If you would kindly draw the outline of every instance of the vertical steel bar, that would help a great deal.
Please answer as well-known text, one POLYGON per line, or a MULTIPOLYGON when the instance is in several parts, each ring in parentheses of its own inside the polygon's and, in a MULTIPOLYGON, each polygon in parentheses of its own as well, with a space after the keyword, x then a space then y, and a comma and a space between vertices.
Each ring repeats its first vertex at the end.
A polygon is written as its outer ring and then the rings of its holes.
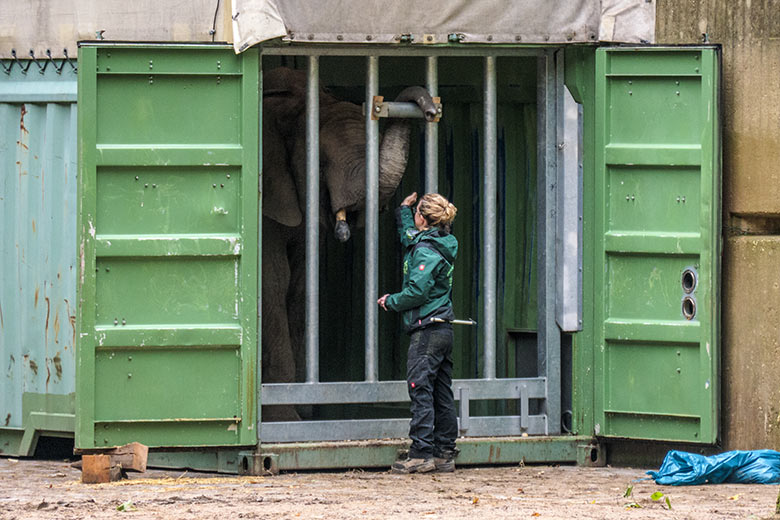
MULTIPOLYGON (((433 193, 438 192, 438 123, 432 122, 427 122, 425 129, 425 189, 426 193, 433 193)), ((426 60, 427 67, 426 74, 426 87, 432 98, 438 96, 438 70, 437 57, 433 56, 429 56, 426 60)))
POLYGON ((378 378, 378 326, 378 308, 376 301, 378 289, 378 206, 379 166, 379 135, 378 120, 372 119, 373 98, 378 94, 379 73, 378 56, 368 56, 367 61, 366 88, 366 120, 366 199, 365 234, 365 381, 376 382, 378 378))
POLYGON ((311 55, 308 59, 308 76, 306 98, 306 152, 307 156, 306 209, 306 325, 305 335, 306 357, 306 382, 313 383, 319 381, 319 345, 318 336, 319 330, 318 309, 319 281, 319 159, 319 58, 311 55))
POLYGON ((555 216, 558 142, 557 129, 556 95, 559 83, 563 83, 562 52, 556 69, 555 51, 548 51, 538 59, 537 80, 537 136, 538 172, 537 190, 538 208, 537 233, 539 246, 537 255, 538 267, 537 283, 538 319, 537 324, 538 374, 546 379, 546 390, 545 409, 547 434, 554 435, 560 433, 561 414, 560 331, 557 326, 555 316, 556 275, 555 270, 555 246, 556 220, 555 216))
POLYGON ((487 56, 484 63, 484 149, 483 216, 483 242, 482 246, 483 266, 483 313, 482 324, 484 354, 483 359, 483 378, 494 379, 496 375, 496 307, 497 285, 496 279, 497 265, 497 170, 496 152, 497 148, 496 129, 496 57, 487 56))
MULTIPOLYGON (((262 399, 262 368, 263 364, 262 325, 262 285, 264 281, 262 277, 262 256, 263 202, 262 195, 258 201, 257 212, 258 226, 257 231, 258 235, 257 240, 258 253, 257 258, 257 313, 256 330, 257 334, 256 345, 257 351, 255 381, 257 415, 256 429, 257 435, 257 443, 259 448, 262 423, 262 415, 261 411, 262 399)), ((258 184, 258 193, 262 194, 263 170, 263 141, 262 137, 263 119, 263 81, 262 58, 259 65, 258 88, 258 135, 260 136, 258 150, 258 163, 259 167, 258 184)))

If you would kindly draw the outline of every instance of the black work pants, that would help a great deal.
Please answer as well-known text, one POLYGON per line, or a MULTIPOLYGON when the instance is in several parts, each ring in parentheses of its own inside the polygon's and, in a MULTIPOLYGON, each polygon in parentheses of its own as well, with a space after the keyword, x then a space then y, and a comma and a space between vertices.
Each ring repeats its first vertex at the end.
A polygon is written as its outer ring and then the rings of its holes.
POLYGON ((457 421, 453 393, 451 389, 453 365, 452 357, 453 333, 451 324, 435 324, 412 333, 408 354, 407 367, 407 381, 411 404, 410 437, 412 441, 409 457, 414 458, 446 457, 454 453, 457 434, 457 421))

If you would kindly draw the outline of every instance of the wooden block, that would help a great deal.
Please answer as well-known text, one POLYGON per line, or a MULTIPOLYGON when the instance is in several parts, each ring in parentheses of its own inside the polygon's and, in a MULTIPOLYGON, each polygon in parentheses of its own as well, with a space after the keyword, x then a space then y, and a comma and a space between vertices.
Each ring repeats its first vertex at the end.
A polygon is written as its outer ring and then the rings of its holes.
POLYGON ((113 481, 117 481, 121 479, 121 467, 115 464, 112 465, 110 455, 99 454, 95 455, 86 455, 82 456, 82 483, 105 483, 113 481))
POLYGON ((145 472, 148 455, 148 447, 137 442, 134 442, 114 449, 106 453, 111 457, 111 465, 120 465, 122 470, 127 471, 145 472))

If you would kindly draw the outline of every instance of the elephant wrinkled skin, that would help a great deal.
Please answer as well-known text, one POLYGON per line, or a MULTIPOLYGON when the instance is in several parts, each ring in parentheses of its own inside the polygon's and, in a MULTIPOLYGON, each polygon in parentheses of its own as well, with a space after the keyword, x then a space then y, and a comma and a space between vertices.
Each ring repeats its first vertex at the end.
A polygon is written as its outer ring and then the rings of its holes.
MULTIPOLYGON (((301 71, 282 67, 265 72, 263 102, 263 148, 262 299, 262 378, 264 383, 285 383, 303 380, 305 312, 305 218, 306 160, 306 75, 301 71)), ((345 215, 350 215, 350 221, 358 220, 365 207, 365 118, 359 105, 340 100, 321 89, 319 94, 320 114, 320 221, 324 227, 335 229, 337 239, 343 242, 349 238, 350 233, 345 215)), ((380 136, 379 183, 379 205, 385 207, 401 180, 408 160, 410 124, 407 120, 392 120, 380 136)), ((420 87, 409 87, 400 93, 395 101, 414 101, 421 107, 427 120, 435 119, 436 108, 428 93, 420 87)), ((296 420, 300 417, 293 407, 275 406, 263 408, 263 420, 296 420)))

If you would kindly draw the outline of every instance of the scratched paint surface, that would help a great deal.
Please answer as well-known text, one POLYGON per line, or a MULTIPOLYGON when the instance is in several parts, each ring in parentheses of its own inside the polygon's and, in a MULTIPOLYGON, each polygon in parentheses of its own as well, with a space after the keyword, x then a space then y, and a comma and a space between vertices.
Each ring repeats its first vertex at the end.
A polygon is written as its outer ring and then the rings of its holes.
POLYGON ((718 316, 720 175, 718 129, 718 60, 714 49, 600 49, 597 53, 596 98, 596 206, 597 210, 596 283, 596 433, 607 436, 712 443, 716 441, 718 414, 718 316))
POLYGON ((256 400, 253 390, 256 360, 257 312, 258 65, 256 52, 238 56, 227 46, 102 46, 81 48, 79 82, 80 209, 78 217, 79 271, 77 288, 79 305, 75 445, 85 448, 118 445, 135 440, 150 446, 255 445, 256 400))
POLYGON ((0 413, 0 427, 18 428, 23 425, 22 394, 26 392, 61 395, 73 393, 75 389, 74 367, 76 272, 76 100, 52 102, 70 82, 75 93, 76 76, 70 68, 59 74, 50 66, 40 75, 34 67, 24 75, 16 65, 8 74, 0 74, 0 234, 0 413), (29 92, 31 101, 21 101, 29 92))

